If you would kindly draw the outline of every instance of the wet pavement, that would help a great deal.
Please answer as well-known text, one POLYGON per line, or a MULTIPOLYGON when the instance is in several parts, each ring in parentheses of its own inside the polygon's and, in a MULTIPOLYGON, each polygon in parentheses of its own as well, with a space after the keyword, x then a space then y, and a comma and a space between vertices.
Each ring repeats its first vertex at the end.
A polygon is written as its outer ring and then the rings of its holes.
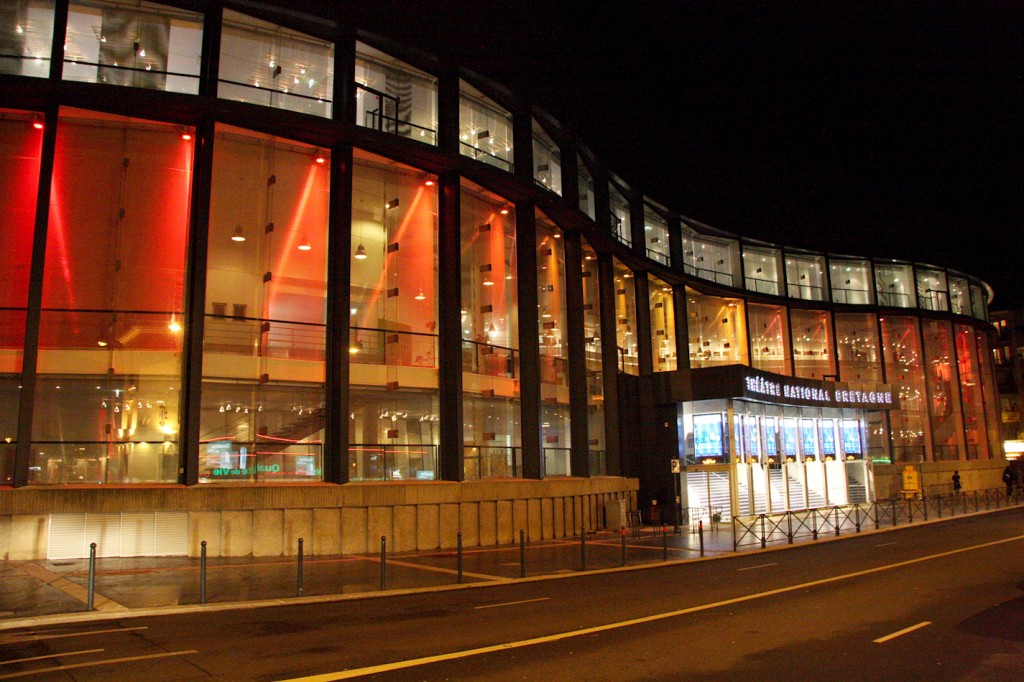
MULTIPOLYGON (((663 562, 698 560, 701 556, 701 535, 684 525, 677 534, 670 525, 667 529, 647 527, 631 533, 591 532, 583 542, 580 537, 520 545, 466 548, 461 554, 461 580, 459 551, 451 550, 387 554, 382 567, 380 554, 313 556, 297 557, 208 557, 205 574, 205 606, 202 602, 201 559, 183 557, 97 558, 95 575, 94 612, 87 611, 89 574, 88 559, 0 563, 0 629, 76 620, 148 614, 169 609, 249 608, 266 604, 382 595, 397 590, 447 589, 462 583, 469 585, 647 565, 663 562)), ((760 551, 759 523, 738 521, 703 531, 703 555, 708 558, 733 554, 736 539, 739 551, 760 551)), ((843 518, 838 536, 833 525, 817 533, 794 533, 793 544, 852 536, 858 531, 852 518, 843 518)), ((791 544, 778 527, 768 529, 765 545, 770 548, 791 544)), ((864 532, 875 532, 876 523, 858 518, 864 532)), ((881 522, 881 531, 893 526, 881 522)), ((927 521, 918 517, 912 525, 927 521)))

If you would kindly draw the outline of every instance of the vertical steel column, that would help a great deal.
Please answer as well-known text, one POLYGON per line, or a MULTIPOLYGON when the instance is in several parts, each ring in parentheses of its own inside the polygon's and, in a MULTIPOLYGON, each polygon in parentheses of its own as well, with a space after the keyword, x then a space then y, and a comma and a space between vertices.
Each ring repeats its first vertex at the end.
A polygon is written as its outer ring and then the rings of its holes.
POLYGON ((606 454, 607 474, 613 476, 622 476, 623 468, 621 450, 618 413, 619 409, 618 390, 618 350, 616 336, 615 292, 613 258, 608 254, 598 255, 598 266, 602 361, 604 388, 606 454))
POLYGON ((179 482, 188 485, 198 484, 202 373, 202 350, 204 333, 209 216, 214 153, 215 123, 207 119, 197 129, 193 167, 193 178, 185 284, 185 300, 186 322, 183 338, 182 369, 183 384, 181 393, 179 445, 180 455, 179 482))
POLYGON ((345 145, 331 150, 330 165, 330 192, 327 257, 328 269, 327 274, 325 424, 325 446, 323 456, 323 481, 331 483, 346 483, 349 479, 350 468, 348 459, 349 427, 350 330, 351 222, 351 202, 354 168, 352 147, 345 145))
POLYGON ((522 474, 524 478, 539 479, 545 476, 542 438, 541 433, 541 415, 539 335, 535 206, 531 202, 518 202, 515 207, 516 215, 516 243, 517 251, 519 331, 521 431, 522 458, 523 466, 522 474))
POLYGON ((647 272, 639 271, 634 273, 634 289, 636 302, 637 320, 637 327, 636 332, 637 340, 639 372, 641 376, 650 376, 654 371, 651 324, 649 278, 647 272))
POLYGON ((53 38, 51 45, 49 79, 54 82, 60 82, 62 79, 65 42, 63 38, 58 39, 58 36, 62 37, 66 35, 66 30, 69 11, 69 0, 59 0, 54 4, 53 38))
POLYGON ((568 332, 568 369, 570 412, 571 454, 571 474, 575 477, 589 477, 588 393, 584 323, 582 270, 583 266, 581 237, 578 231, 564 232, 565 281, 566 297, 566 325, 568 332))
POLYGON ((202 53, 200 57, 200 76, 199 93, 201 97, 213 99, 217 98, 220 50, 222 30, 223 0, 209 0, 205 3, 202 39, 202 53))
POLYGON ((44 267, 48 229, 50 196, 56 146, 59 106, 52 103, 45 111, 39 177, 36 198, 36 208, 32 247, 24 338, 20 399, 18 418, 18 439, 15 455, 13 485, 19 487, 27 484, 32 450, 32 427, 35 408, 35 394, 44 267))
POLYGON ((440 416, 439 430, 440 448, 438 465, 440 480, 464 481, 462 366, 461 277, 460 214, 460 182, 457 173, 447 173, 439 176, 438 292, 444 292, 444 305, 438 305, 438 351, 440 416))
POLYGON ((351 124, 357 120, 355 70, 356 55, 354 21, 350 18, 351 13, 346 4, 338 4, 342 18, 335 32, 334 61, 334 100, 331 114, 333 120, 351 124))

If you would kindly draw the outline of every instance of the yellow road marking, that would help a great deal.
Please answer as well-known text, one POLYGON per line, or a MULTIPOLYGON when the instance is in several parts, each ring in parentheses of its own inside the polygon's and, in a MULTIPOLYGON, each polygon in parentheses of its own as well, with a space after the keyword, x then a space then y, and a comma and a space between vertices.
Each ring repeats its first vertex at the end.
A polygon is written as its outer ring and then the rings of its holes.
POLYGON ((187 651, 168 652, 157 654, 128 657, 87 662, 19 672, 0 675, 0 679, 6 679, 67 670, 113 664, 185 655, 198 653, 198 650, 185 650, 187 651))
POLYGON ((283 682, 331 682, 431 664, 542 644, 655 622, 730 605, 746 602, 895 569, 936 559, 1016 541, 1024 540, 1024 534, 1011 537, 863 570, 715 602, 633 619, 523 640, 466 650, 348 670, 296 678, 283 682))
POLYGON ((549 600, 549 597, 538 598, 530 599, 486 605, 475 606, 474 609, 485 609, 529 603, 544 601, 549 600))
POLYGON ((892 633, 872 641, 879 644, 880 644, 903 635, 930 625, 931 621, 925 621, 892 633))

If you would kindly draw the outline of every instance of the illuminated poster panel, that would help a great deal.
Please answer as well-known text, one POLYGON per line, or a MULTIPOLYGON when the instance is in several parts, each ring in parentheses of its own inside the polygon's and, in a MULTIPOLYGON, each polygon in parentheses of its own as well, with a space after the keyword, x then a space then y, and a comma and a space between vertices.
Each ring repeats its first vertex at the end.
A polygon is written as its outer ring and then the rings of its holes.
POLYGON ((783 446, 784 454, 795 457, 797 454, 797 423, 795 418, 787 418, 783 420, 783 446))
POLYGON ((760 442, 758 424, 758 418, 755 416, 747 416, 745 419, 747 430, 747 435, 749 447, 749 454, 756 456, 760 456, 760 442))
POLYGON ((811 419, 803 419, 801 422, 801 430, 803 450, 805 455, 818 455, 818 450, 817 435, 815 425, 815 421, 811 419))
POLYGON ((858 420, 848 419, 843 421, 842 427, 843 431, 843 446, 846 454, 862 454, 862 449, 859 424, 858 420))
POLYGON ((835 425, 832 419, 821 419, 821 447, 823 455, 836 455, 835 425))
POLYGON ((699 458, 711 457, 720 458, 723 454, 723 430, 721 414, 703 414, 694 416, 694 441, 695 455, 699 458))
POLYGON ((766 456, 773 457, 777 455, 777 435, 775 419, 774 417, 765 417, 764 421, 765 427, 765 446, 766 456))

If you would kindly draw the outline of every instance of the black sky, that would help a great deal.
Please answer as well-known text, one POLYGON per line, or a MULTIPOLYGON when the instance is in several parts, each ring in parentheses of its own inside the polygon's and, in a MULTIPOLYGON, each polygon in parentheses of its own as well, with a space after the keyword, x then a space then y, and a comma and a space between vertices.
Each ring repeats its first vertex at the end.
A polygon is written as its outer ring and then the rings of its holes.
POLYGON ((362 23, 433 53, 452 45, 462 64, 522 92, 572 128, 613 170, 653 198, 713 226, 755 238, 835 252, 914 259, 960 269, 989 281, 997 292, 995 306, 1024 303, 1024 287, 1017 286, 1024 145, 1024 2, 825 2, 819 3, 645 2, 478 1, 437 3, 375 2, 360 10, 362 23))

